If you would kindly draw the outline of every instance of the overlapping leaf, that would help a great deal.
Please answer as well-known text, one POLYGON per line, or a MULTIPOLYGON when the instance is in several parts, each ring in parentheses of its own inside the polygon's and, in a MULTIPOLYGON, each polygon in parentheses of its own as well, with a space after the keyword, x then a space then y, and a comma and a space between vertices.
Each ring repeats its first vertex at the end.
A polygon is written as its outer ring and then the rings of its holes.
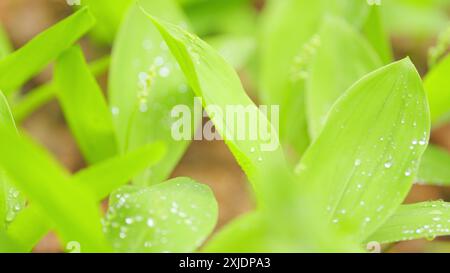
MULTIPOLYGON (((5 228, 7 223, 11 222, 15 217, 17 212, 19 212, 23 207, 25 203, 24 198, 16 188, 12 184, 11 179, 0 167, 0 229, 5 228)), ((14 121, 6 99, 0 90, 0 128, 2 128, 15 134, 16 130, 14 121)))
POLYGON ((0 128, 0 165, 12 179, 17 188, 26 195, 32 203, 36 204, 54 223, 59 234, 65 242, 74 241, 78 241, 82 246, 84 252, 99 251, 107 251, 108 247, 100 226, 100 213, 92 194, 84 189, 70 183, 67 174, 49 156, 45 151, 35 146, 28 140, 4 128, 0 128), (31 157, 34 164, 27 164, 31 157))
POLYGON ((278 139, 277 131, 272 126, 264 113, 260 111, 246 94, 236 73, 230 65, 210 46, 195 36, 175 25, 162 22, 150 16, 151 20, 158 28, 178 62, 195 94, 203 99, 205 109, 214 123, 216 129, 220 134, 249 178, 254 184, 254 188, 259 196, 268 195, 274 185, 258 185, 257 170, 266 168, 271 161, 283 163, 284 157, 278 139))
POLYGON ((431 119, 434 126, 437 126, 441 124, 450 120, 450 77, 448 76, 450 73, 450 55, 448 55, 431 70, 426 76, 424 80, 424 85, 427 92, 430 106, 431 115, 431 119))
POLYGON ((341 97, 331 110, 324 128, 314 143, 308 150, 298 167, 303 187, 314 189, 326 198, 326 204, 320 204, 327 212, 330 222, 344 227, 349 231, 353 229, 357 240, 362 240, 375 231, 388 217, 392 215, 408 193, 417 172, 419 162, 428 142, 430 125, 428 105, 419 75, 408 58, 377 70, 358 81, 341 97))
POLYGON ((431 240, 437 236, 450 235, 450 204, 442 201, 436 201, 434 202, 427 202, 400 206, 398 210, 367 240, 370 241, 376 241, 380 243, 387 243, 424 238, 431 240))
POLYGON ((68 48, 90 29, 94 23, 94 19, 88 9, 84 8, 43 32, 38 35, 28 43, 16 51, 8 55, 0 61, 0 89, 8 96, 22 85, 28 80, 43 69, 46 65, 57 57, 61 53, 68 48))
POLYGON ((62 54, 57 60, 55 70, 55 79, 58 91, 57 95, 61 104, 64 114, 83 154, 89 163, 95 163, 110 157, 117 153, 117 147, 111 112, 110 112, 102 92, 84 59, 81 49, 77 47, 73 47, 62 54))
MULTIPOLYGON (((141 185, 148 185, 158 183, 166 179, 184 152, 190 141, 183 139, 176 140, 172 135, 172 125, 176 118, 171 115, 172 108, 178 105, 185 105, 192 109, 194 103, 193 94, 189 89, 177 64, 171 55, 166 45, 154 26, 149 23, 147 18, 140 10, 138 6, 134 5, 126 16, 114 45, 109 81, 109 98, 115 124, 119 146, 122 153, 153 141, 162 141, 167 144, 168 151, 165 159, 138 177, 134 182, 141 185)), ((173 0, 165 1, 143 0, 138 4, 174 22, 187 24, 173 0)), ((186 128, 188 136, 192 135, 195 125, 189 124, 191 128, 186 128)))
POLYGON ((334 17, 327 17, 319 33, 320 44, 316 50, 310 65, 310 76, 307 80, 306 95, 306 100, 308 124, 310 134, 313 139, 320 133, 329 111, 337 99, 355 82, 363 76, 381 66, 381 62, 373 49, 360 34, 344 21, 334 17))
POLYGON ((123 252, 192 252, 198 248, 212 231, 217 221, 218 209, 214 196, 208 187, 186 178, 176 178, 160 184, 149 187, 126 186, 111 194, 110 204, 105 221, 105 228, 107 236, 116 250, 123 252))
MULTIPOLYGON (((128 153, 122 156, 118 156, 89 167, 80 171, 71 178, 71 183, 78 187, 88 189, 89 192, 93 194, 96 201, 100 201, 106 197, 110 193, 131 180, 134 176, 148 167, 158 162, 164 156, 165 147, 159 143, 154 144, 149 144, 134 151, 128 153)), ((30 251, 35 244, 52 228, 52 224, 46 215, 42 213, 40 208, 33 203, 20 212, 14 222, 12 222, 8 229, 8 235, 23 246, 23 251, 30 251)))
POLYGON ((420 183, 434 185, 450 185, 450 155, 447 151, 443 149, 433 145, 429 145, 426 150, 421 160, 419 171, 417 179, 420 183))

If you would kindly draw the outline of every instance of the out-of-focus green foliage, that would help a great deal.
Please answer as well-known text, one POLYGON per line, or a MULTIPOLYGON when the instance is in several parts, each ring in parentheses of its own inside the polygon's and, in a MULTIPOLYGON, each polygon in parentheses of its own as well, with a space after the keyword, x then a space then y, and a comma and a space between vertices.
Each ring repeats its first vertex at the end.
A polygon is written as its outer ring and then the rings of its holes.
POLYGON ((436 126, 450 120, 450 76, 450 55, 448 55, 431 70, 426 76, 424 80, 424 84, 425 88, 428 93, 430 107, 432 124, 436 126))
POLYGON ((58 58, 55 68, 55 78, 58 92, 57 94, 66 118, 71 129, 85 158, 90 163, 95 163, 110 157, 117 153, 117 147, 111 113, 102 92, 84 59, 83 53, 79 47, 73 47, 65 52, 58 58))
MULTIPOLYGON (((0 168, 0 231, 6 228, 7 224, 14 220, 16 213, 20 211, 24 207, 25 201, 23 197, 17 189, 13 185, 10 177, 0 168)), ((12 132, 16 132, 16 126, 6 99, 0 90, 0 127, 8 131, 12 132)))
POLYGON ((421 183, 435 185, 450 185, 450 154, 445 150, 433 145, 429 145, 422 158, 417 179, 421 183))
MULTIPOLYGON (((76 187, 86 189, 93 195, 96 201, 100 201, 106 197, 114 190, 128 182, 131 178, 151 165, 156 164, 163 156, 165 149, 162 144, 150 144, 122 156, 118 156, 107 160, 82 170, 70 178, 72 184, 76 187)), ((35 244, 52 228, 52 223, 35 203, 31 203, 27 208, 20 212, 15 220, 8 228, 8 235, 16 241, 22 246, 23 251, 30 251, 35 244)))
MULTIPOLYGON (((40 107, 52 100, 55 96, 57 92, 57 88, 56 84, 53 79, 52 81, 45 84, 41 85, 30 91, 19 99, 14 102, 12 111, 15 119, 17 123, 21 123, 30 115, 36 110, 40 107)), ((94 76, 98 76, 103 73, 108 69, 110 62, 110 57, 106 56, 98 59, 94 61, 89 64, 89 70, 94 76)))
POLYGON ((367 240, 370 241, 376 241, 380 243, 389 243, 407 240, 412 240, 421 238, 425 238, 432 240, 437 236, 446 235, 450 235, 450 223, 448 220, 450 217, 450 204, 442 201, 437 201, 433 202, 427 202, 408 205, 403 205, 367 240))
POLYGON ((84 8, 38 35, 28 43, 18 50, 8 55, 0 61, 0 88, 7 97, 24 84, 28 80, 43 69, 46 65, 57 57, 61 53, 68 48, 75 42, 93 26, 95 21, 88 9, 84 8))
POLYGON ((316 138, 325 123, 328 112, 337 99, 356 81, 366 74, 381 66, 381 61, 373 49, 364 38, 359 35, 353 28, 344 21, 334 18, 327 18, 324 23, 317 37, 319 45, 317 47, 310 63, 309 71, 303 73, 307 73, 306 84, 306 96, 307 118, 310 135, 312 139, 316 138), (327 81, 323 80, 323 75, 327 75, 327 81))
POLYGON ((240 165, 254 185, 255 193, 264 195, 269 193, 270 185, 256 185, 259 180, 255 178, 259 169, 263 169, 272 160, 284 163, 284 157, 274 130, 267 118, 254 104, 245 92, 239 78, 233 68, 210 46, 196 36, 173 24, 167 24, 150 17, 153 22, 158 28, 178 62, 195 94, 203 99, 205 110, 214 123, 216 129, 223 138, 240 165), (249 124, 257 121, 259 125, 265 132, 271 139, 264 139, 264 135, 259 131, 253 140, 249 132, 247 137, 241 140, 236 130, 238 122, 249 124), (227 105, 240 106, 251 114, 247 115, 241 120, 233 116, 232 118, 233 124, 227 124, 230 119, 225 116, 227 105), (215 105, 209 108, 208 105, 215 105))
POLYGON ((0 60, 2 59, 9 54, 12 50, 12 46, 6 33, 1 25, 0 26, 0 60))
POLYGON ((29 199, 33 203, 52 221, 64 242, 77 241, 82 245, 85 252, 108 251, 109 248, 101 229, 99 209, 93 195, 84 188, 78 187, 69 181, 68 176, 54 160, 42 149, 37 147, 27 139, 9 130, 0 127, 0 163, 2 167, 11 178, 13 182, 29 199), (29 164, 29 158, 33 158, 33 164, 29 164))
MULTIPOLYGON (((122 153, 153 141, 164 141, 167 145, 168 151, 165 159, 135 179, 133 183, 141 185, 150 185, 164 181, 168 176, 181 157, 190 141, 186 140, 175 140, 171 134, 171 126, 175 119, 171 113, 173 107, 177 105, 186 105, 191 109, 194 103, 193 95, 186 83, 181 72, 155 27, 148 23, 148 19, 141 11, 138 5, 133 5, 125 20, 114 44, 109 81, 109 100, 117 135, 120 150, 122 153)), ((163 17, 178 23, 187 22, 182 13, 172 0, 163 1, 145 0, 138 3, 143 7, 149 9, 163 17)), ((197 127, 193 124, 192 131, 197 127)))

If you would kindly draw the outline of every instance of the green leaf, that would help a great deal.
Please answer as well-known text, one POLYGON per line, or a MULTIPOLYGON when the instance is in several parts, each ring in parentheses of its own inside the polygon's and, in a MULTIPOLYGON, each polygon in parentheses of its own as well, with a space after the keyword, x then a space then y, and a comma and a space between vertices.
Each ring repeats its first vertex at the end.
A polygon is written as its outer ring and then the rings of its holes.
POLYGON ((369 13, 363 26, 362 30, 365 36, 370 43, 376 51, 385 65, 393 61, 393 54, 388 33, 387 32, 384 25, 384 14, 382 8, 374 5, 370 9, 369 13))
POLYGON ((149 187, 126 186, 111 194, 110 204, 105 221, 106 234, 116 250, 122 252, 191 252, 196 250, 204 241, 214 228, 218 217, 218 207, 212 192, 207 186, 198 183, 188 178, 177 178, 149 187))
POLYGON ((10 54, 0 61, 0 88, 7 96, 11 95, 13 91, 18 89, 28 80, 39 72, 50 62, 75 42, 93 26, 94 20, 88 9, 84 8, 43 32, 38 35, 23 47, 11 54, 10 54))
POLYGON ((234 70, 213 48, 197 37, 177 26, 169 23, 164 23, 148 15, 149 17, 158 28, 178 62, 195 94, 202 98, 206 111, 214 123, 216 129, 224 140, 253 185, 258 197, 269 192, 273 185, 258 185, 258 170, 267 168, 271 161, 285 163, 284 155, 280 146, 276 129, 272 126, 263 112, 259 110, 246 94, 243 88, 238 76, 234 70), (252 127, 257 124, 257 128, 252 127))
POLYGON ((373 49, 362 36, 343 20, 332 17, 327 17, 319 33, 320 44, 315 52, 310 65, 310 75, 307 79, 306 94, 306 100, 308 124, 311 138, 315 139, 320 132, 323 126, 329 111, 337 99, 355 82, 363 76, 381 66, 381 62, 373 49))
MULTIPOLYGON (((115 157, 84 169, 77 173, 71 178, 71 182, 78 187, 87 189, 94 194, 96 200, 100 201, 107 197, 109 193, 128 182, 137 174, 149 166, 157 163, 163 156, 165 151, 165 147, 159 143, 147 145, 124 155, 115 157)), ((26 208, 20 212, 14 222, 12 222, 8 229, 8 235, 24 246, 24 251, 30 251, 49 230, 52 226, 51 222, 47 220, 46 216, 42 214, 39 207, 32 203, 26 208)))
POLYGON ((380 243, 387 243, 424 238, 431 240, 437 236, 450 235, 450 204, 442 201, 436 201, 434 202, 427 202, 400 206, 396 212, 367 240, 370 241, 376 241, 380 243))
POLYGON ((433 145, 429 145, 424 153, 420 163, 419 173, 417 178, 419 182, 424 184, 431 185, 440 185, 445 186, 450 185, 450 154, 445 150, 433 145))
POLYGON ((153 143, 151 144, 147 144, 127 153, 127 154, 115 157, 83 170, 75 174, 74 179, 78 184, 87 187, 93 192, 98 200, 100 200, 106 197, 113 191, 132 179, 135 176, 150 166, 157 164, 163 157, 166 152, 166 146, 162 143, 153 143))
POLYGON ((0 23, 0 60, 1 60, 13 51, 12 46, 7 35, 7 34, 1 25, 0 23))
POLYGON ((216 49, 221 56, 236 69, 241 69, 247 64, 254 53, 256 47, 256 43, 254 38, 250 36, 244 36, 230 35, 227 34, 223 35, 219 35, 208 38, 206 42, 216 49))
MULTIPOLYGON (((1 168, 0 170, 0 230, 7 227, 5 226, 13 220, 15 219, 16 213, 20 211, 23 207, 25 205, 25 201, 22 195, 12 184, 11 179, 1 168)), ((16 126, 6 99, 0 90, 0 128, 3 128, 8 131, 13 132, 17 132, 16 126)))
POLYGON ((73 47, 62 54, 57 60, 55 68, 55 79, 57 86, 57 95, 61 104, 65 117, 71 129, 84 156, 89 163, 95 163, 110 157, 117 153, 117 147, 112 119, 112 116, 107 105, 101 89, 98 85, 94 76, 90 73, 89 68, 84 59, 82 51, 79 47, 73 47))
POLYGON ((67 174, 44 150, 34 145, 30 140, 19 136, 14 132, 0 128, 0 165, 7 173, 18 188, 22 192, 29 198, 30 202, 38 206, 54 223, 59 234, 65 242, 78 241, 82 246, 83 252, 100 251, 107 251, 108 247, 102 232, 100 222, 100 212, 93 196, 90 192, 71 183, 67 174), (31 160, 34 164, 25 164, 31 160))
POLYGON ((0 230, 0 253, 18 253, 23 252, 22 249, 22 247, 20 246, 10 238, 8 236, 4 231, 0 230))
POLYGON ((301 156, 309 144, 309 140, 304 98, 305 94, 305 80, 309 75, 307 69, 314 50, 315 35, 318 31, 324 16, 328 14, 339 16, 346 19, 352 24, 358 27, 364 22, 368 12, 367 4, 363 1, 352 2, 346 1, 328 1, 288 0, 280 1, 274 0, 269 2, 262 15, 262 31, 260 43, 260 87, 261 97, 264 103, 280 105, 280 136, 284 146, 293 148, 301 156))
POLYGON ((428 96, 431 114, 431 119, 433 126, 438 126, 446 122, 450 122, 450 79, 448 75, 450 74, 450 55, 447 55, 444 59, 437 64, 426 76, 424 80, 424 87, 428 94, 428 96))
POLYGON ((375 231, 400 205, 408 192, 417 173, 418 165, 429 138, 430 126, 428 105, 420 77, 411 61, 407 58, 379 69, 365 76, 351 87, 336 103, 330 112, 326 123, 321 133, 305 154, 297 169, 304 189, 320 193, 327 202, 317 204, 327 213, 329 221, 354 232, 355 239, 362 241, 375 231))
POLYGON ((325 7, 324 1, 285 0, 287 1, 269 1, 262 15, 262 33, 260 43, 260 89, 262 101, 266 104, 280 105, 280 136, 283 144, 292 146, 300 156, 309 144, 309 139, 306 124, 306 116, 304 108, 304 83, 293 78, 294 61, 302 48, 318 30, 325 7))
POLYGON ((134 1, 132 0, 122 0, 118 1, 102 0, 83 0, 82 3, 83 5, 88 6, 97 20, 97 23, 92 30, 92 34, 96 41, 104 43, 112 43, 117 32, 123 19, 124 15, 130 6, 134 1))
MULTIPOLYGON (((168 149, 165 159, 138 177, 133 182, 140 185, 149 185, 161 182, 167 179, 189 144, 190 140, 174 140, 171 129, 174 119, 170 113, 175 105, 186 105, 191 109, 194 103, 193 94, 189 89, 181 72, 163 40, 155 27, 148 23, 148 19, 142 13, 137 5, 133 5, 126 17, 116 39, 112 56, 112 62, 109 79, 109 99, 113 114, 120 150, 123 153, 150 142, 161 141, 165 143, 168 149)), ((163 1, 145 0, 138 3, 144 7, 174 22, 183 23, 185 18, 172 0, 163 1)), ((191 136, 195 126, 187 133, 191 136)))
MULTIPOLYGON (((257 13, 251 0, 228 0, 226 1, 196 1, 198 2, 184 7, 184 11, 189 18, 195 33, 201 37, 217 34, 248 35, 256 32, 256 17, 257 13)), ((159 14, 151 12, 156 16, 159 16, 159 14)))
MULTIPOLYGON (((276 252, 273 244, 277 242, 275 237, 271 244, 267 229, 267 225, 263 220, 261 213, 256 212, 252 212, 239 217, 228 224, 214 236, 211 239, 202 251, 202 252, 213 253, 240 253, 244 252, 253 253, 263 253, 269 251, 276 252)), ((286 248, 284 247, 283 251, 286 252, 286 248)), ((283 243, 279 242, 277 243, 281 244, 283 243)))
MULTIPOLYGON (((52 100, 57 92, 57 88, 56 84, 54 80, 44 84, 28 92, 17 101, 13 106, 13 115, 17 123, 19 124, 38 108, 52 100)), ((110 57, 106 56, 93 61, 89 64, 89 68, 91 72, 94 76, 98 76, 103 73, 108 69, 110 62, 110 57)))

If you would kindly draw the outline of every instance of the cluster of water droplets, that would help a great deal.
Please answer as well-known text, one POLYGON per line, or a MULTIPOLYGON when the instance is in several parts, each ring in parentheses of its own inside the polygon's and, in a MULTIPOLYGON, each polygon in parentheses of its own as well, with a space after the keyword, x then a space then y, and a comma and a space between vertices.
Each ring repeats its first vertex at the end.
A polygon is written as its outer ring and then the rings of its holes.
POLYGON ((14 187, 10 187, 7 191, 6 201, 7 207, 6 218, 6 222, 9 223, 13 221, 18 213, 19 212, 24 208, 25 203, 23 202, 23 198, 18 190, 17 191, 14 187))
POLYGON ((430 204, 423 205, 429 211, 425 223, 421 225, 417 226, 402 226, 402 233, 404 236, 401 240, 411 240, 416 238, 420 238, 424 237, 429 240, 433 240, 436 236, 441 235, 446 235, 450 234, 450 218, 448 214, 448 210, 450 209, 450 205, 448 203, 441 201, 437 201, 430 204))
MULTIPOLYGON (((159 192, 150 190, 149 188, 144 188, 131 193, 127 192, 119 193, 114 193, 114 202, 111 203, 107 213, 103 221, 103 230, 107 236, 112 242, 114 248, 118 250, 131 251, 139 249, 143 249, 149 251, 170 252, 172 248, 172 239, 176 231, 183 230, 184 233, 188 232, 195 238, 194 234, 199 231, 199 221, 196 216, 201 213, 206 214, 210 212, 200 212, 200 205, 195 202, 185 203, 179 203, 169 196, 159 192)), ((198 247, 204 241, 199 239, 196 243, 198 247)))

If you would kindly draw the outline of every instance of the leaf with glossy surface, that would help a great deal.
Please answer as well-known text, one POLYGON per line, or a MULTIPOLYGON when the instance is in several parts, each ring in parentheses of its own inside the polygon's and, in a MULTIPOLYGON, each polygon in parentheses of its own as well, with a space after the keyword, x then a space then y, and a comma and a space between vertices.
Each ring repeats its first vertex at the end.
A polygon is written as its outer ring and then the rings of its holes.
POLYGON ((150 16, 150 20, 156 25, 176 58, 189 83, 196 95, 202 98, 205 109, 213 122, 217 131, 223 138, 238 162, 254 185, 254 188, 258 195, 273 185, 258 185, 257 173, 259 169, 264 169, 272 161, 281 163, 285 162, 283 153, 279 143, 277 132, 267 119, 263 112, 258 109, 245 92, 238 76, 234 70, 213 48, 197 37, 175 25, 168 23, 164 23, 150 16))
POLYGON ((433 202, 428 202, 406 205, 401 205, 398 209, 367 241, 376 241, 380 243, 387 243, 424 238, 431 240, 438 236, 450 235, 450 204, 442 201, 437 201, 433 202))
MULTIPOLYGON (((127 14, 114 45, 111 68, 109 78, 109 98, 121 154, 150 142, 161 141, 165 143, 168 149, 165 159, 135 179, 134 183, 141 185, 150 185, 164 181, 168 177, 179 160, 190 142, 189 140, 175 140, 172 134, 172 125, 175 120, 170 113, 175 105, 185 105, 192 109, 194 102, 192 93, 188 87, 182 74, 163 40, 154 26, 149 23, 147 18, 140 10, 138 6, 134 5, 127 14)), ((144 7, 174 22, 183 23, 185 19, 173 0, 167 1, 144 0, 138 3, 144 7)), ((188 130, 188 136, 191 136, 194 129, 188 130)))
MULTIPOLYGON (((71 182, 78 187, 85 188, 94 194, 95 199, 100 202, 112 192, 129 181, 136 175, 141 172, 146 168, 157 163, 163 156, 166 148, 160 143, 146 145, 134 151, 104 161, 82 170, 71 177, 71 182)), ((39 207, 32 203, 26 208, 20 212, 14 222, 12 222, 8 229, 8 235, 23 246, 23 251, 30 251, 34 245, 38 243, 49 230, 52 226, 51 221, 41 212, 39 207)))
POLYGON ((57 95, 60 102, 66 119, 86 160, 90 163, 95 163, 110 157, 117 153, 117 147, 114 128, 112 120, 112 116, 107 105, 101 89, 98 85, 94 76, 90 73, 89 68, 84 59, 83 53, 79 47, 73 47, 65 52, 58 58, 55 68, 55 79, 57 86, 57 95))
POLYGON ((177 178, 149 187, 126 186, 111 194, 110 205, 105 220, 106 235, 116 250, 122 252, 191 252, 196 250, 213 230, 217 221, 218 211, 217 203, 211 190, 206 186, 198 183, 188 178, 177 178))
POLYGON ((431 119, 434 126, 438 126, 446 122, 450 121, 450 55, 447 55, 444 59, 437 64, 426 76, 424 80, 424 87, 428 94, 428 96, 431 114, 431 119))
POLYGON ((382 64, 376 53, 367 41, 355 30, 347 23, 341 19, 334 17, 327 17, 319 33, 320 44, 317 48, 310 64, 310 76, 307 80, 306 93, 306 101, 308 124, 310 135, 312 139, 316 138, 323 126, 329 111, 337 99, 355 82, 363 76, 381 66, 382 64))
POLYGON ((0 89, 8 96, 15 90, 19 88, 28 80, 44 68, 47 64, 53 60, 60 54, 74 43, 92 27, 94 23, 94 19, 88 9, 84 8, 79 11, 39 34, 33 39, 21 48, 10 54, 0 61, 0 89))
POLYGON ((447 151, 443 149, 433 145, 429 145, 424 153, 420 163, 419 173, 418 174, 417 179, 419 183, 429 185, 438 185, 445 186, 450 185, 450 155, 447 151))
POLYGON ((365 76, 351 87, 336 103, 330 112, 325 126, 313 145, 308 150, 298 167, 303 187, 320 193, 327 201, 323 204, 318 204, 328 215, 330 222, 344 226, 348 230, 353 230, 356 240, 363 240, 377 229, 397 209, 407 194, 417 173, 418 165, 429 138, 430 126, 428 105, 420 77, 410 59, 405 59, 379 69, 365 76))

